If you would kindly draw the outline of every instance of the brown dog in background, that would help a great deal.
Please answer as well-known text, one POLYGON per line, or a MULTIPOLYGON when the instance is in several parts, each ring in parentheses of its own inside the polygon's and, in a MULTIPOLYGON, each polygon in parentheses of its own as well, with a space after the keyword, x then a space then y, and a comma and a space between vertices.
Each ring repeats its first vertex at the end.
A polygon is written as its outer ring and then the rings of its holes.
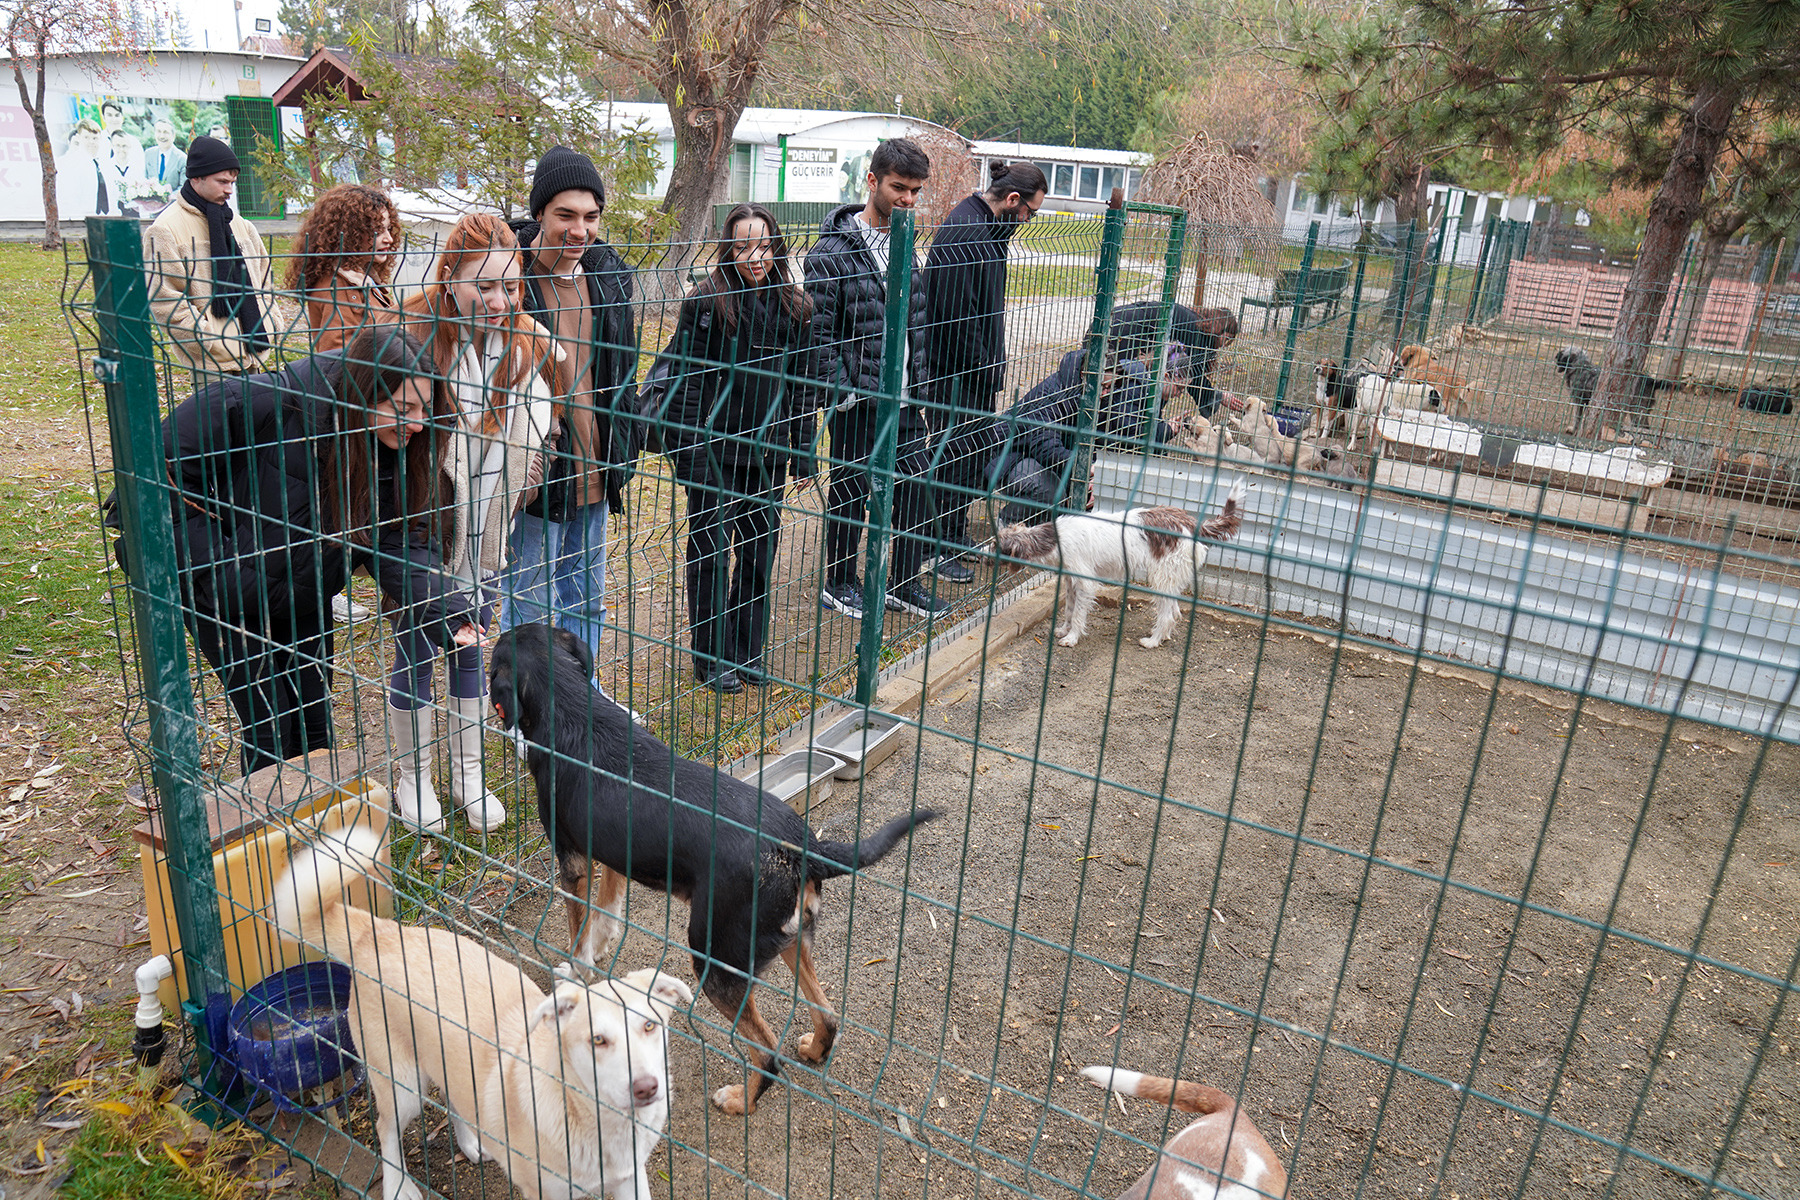
POLYGON ((1101 1066, 1084 1067, 1080 1074, 1093 1085, 1172 1107, 1181 1112, 1204 1114, 1168 1141, 1158 1162, 1119 1196, 1119 1200, 1188 1200, 1202 1195, 1210 1200, 1263 1200, 1287 1196, 1287 1178, 1282 1161, 1230 1095, 1210 1086, 1143 1075, 1138 1072, 1101 1066))
POLYGON ((1408 381, 1426 383, 1438 392, 1443 402, 1442 413, 1460 418, 1467 416, 1471 400, 1474 394, 1474 384, 1448 367, 1436 357, 1430 349, 1422 345, 1409 344, 1400 351, 1401 378, 1408 381))

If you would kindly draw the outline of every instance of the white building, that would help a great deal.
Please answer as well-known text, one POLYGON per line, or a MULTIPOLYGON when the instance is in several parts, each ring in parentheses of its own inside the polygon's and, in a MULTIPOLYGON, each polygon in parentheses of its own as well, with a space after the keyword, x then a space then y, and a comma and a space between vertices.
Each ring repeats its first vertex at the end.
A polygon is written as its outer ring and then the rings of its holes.
MULTIPOLYGON (((723 198, 727 203, 802 201, 846 203, 862 199, 869 156, 881 141, 931 131, 961 140, 981 163, 983 187, 992 163, 1030 159, 1041 168, 1050 184, 1045 208, 1050 211, 1084 212, 1102 209, 1113 186, 1125 187, 1128 198, 1135 192, 1142 169, 1150 164, 1148 156, 1130 152, 992 141, 970 142, 944 127, 914 115, 756 107, 745 109, 733 133, 729 180, 723 198)), ((665 103, 615 102, 608 106, 614 128, 637 124, 655 133, 663 163, 652 193, 660 196, 666 191, 675 156, 672 119, 665 103)))
MULTIPOLYGON (((1320 244, 1347 248, 1361 235, 1363 221, 1391 225, 1395 219, 1393 202, 1385 200, 1375 204, 1311 192, 1304 177, 1292 177, 1276 182, 1276 209, 1282 220, 1284 238, 1304 241, 1312 221, 1320 224, 1320 244)), ((1533 221, 1540 202, 1539 198, 1480 192, 1451 184, 1428 184, 1428 210, 1434 216, 1447 206, 1448 226, 1444 231, 1443 260, 1473 266, 1479 261, 1486 220, 1491 216, 1509 220, 1533 221)))
MULTIPOLYGON (((148 50, 140 57, 85 54, 52 55, 47 64, 46 101, 50 138, 57 163, 59 217, 72 221, 101 211, 154 216, 180 187, 186 145, 194 136, 223 134, 225 139, 247 144, 257 132, 291 134, 297 127, 297 111, 279 117, 268 97, 295 72, 304 60, 270 53, 164 49, 148 50)), ((30 114, 18 104, 0 103, 0 222, 42 222, 42 175, 30 114)), ((258 190, 253 184, 243 187, 245 212, 258 212, 258 190)))

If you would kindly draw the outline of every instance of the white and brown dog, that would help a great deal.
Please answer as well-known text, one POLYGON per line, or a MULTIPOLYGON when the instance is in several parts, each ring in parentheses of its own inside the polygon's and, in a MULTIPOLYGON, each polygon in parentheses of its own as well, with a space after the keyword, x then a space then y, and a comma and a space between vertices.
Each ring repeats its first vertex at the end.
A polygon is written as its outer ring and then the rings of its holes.
POLYGON ((1287 1178, 1282 1161, 1228 1093, 1197 1083, 1143 1075, 1137 1072, 1102 1066, 1088 1066, 1080 1074, 1093 1085, 1172 1107, 1179 1112, 1204 1114, 1168 1141, 1158 1162, 1121 1195, 1120 1200, 1188 1200, 1203 1196, 1210 1200, 1276 1200, 1287 1195, 1287 1178))
POLYGON ((383 1165, 383 1200, 419 1200, 422 1190, 406 1173, 400 1134, 421 1114, 425 1092, 435 1085, 444 1095, 459 1150, 472 1161, 497 1160, 522 1195, 537 1200, 609 1195, 625 1200, 649 1200, 651 1192, 645 1166, 667 1123, 666 1023, 676 1008, 692 1004, 692 992, 684 981, 647 969, 584 987, 564 980, 547 997, 517 964, 500 958, 472 939, 441 929, 409 927, 344 903, 345 892, 380 874, 378 834, 356 827, 333 834, 296 854, 274 890, 272 919, 284 937, 324 950, 354 971, 349 1020, 356 1051, 367 1066, 383 1165))
POLYGON ((1152 632, 1139 643, 1152 650, 1168 639, 1180 610, 1177 596, 1194 593, 1209 550, 1206 540, 1227 541, 1240 529, 1245 484, 1240 478, 1229 492, 1220 514, 1201 523, 1183 509, 1171 507, 1134 508, 1126 512, 1066 515, 1039 526, 1013 525, 998 530, 995 543, 1001 555, 1039 565, 1060 567, 1070 582, 1072 595, 1064 627, 1058 630, 1059 644, 1073 648, 1081 638, 1101 587, 1136 583, 1154 592, 1158 614, 1152 632))

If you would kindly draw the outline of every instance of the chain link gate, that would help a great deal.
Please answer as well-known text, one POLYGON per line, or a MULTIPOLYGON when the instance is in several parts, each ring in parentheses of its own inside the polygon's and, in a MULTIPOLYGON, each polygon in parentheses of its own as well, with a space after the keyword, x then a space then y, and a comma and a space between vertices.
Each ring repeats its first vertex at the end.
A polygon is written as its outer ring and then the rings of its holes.
MULTIPOLYGON (((1709 526, 1692 490, 1671 500, 1687 527, 1643 528, 1658 498, 1621 498, 1565 470, 1516 495, 1481 492, 1484 455, 1409 458, 1392 436, 1350 488, 1318 464, 1163 443, 1153 419, 1123 437, 1105 427, 1121 352, 1115 308, 1147 305, 1149 390, 1172 425, 1197 409, 1196 391, 1164 387, 1179 311, 1271 301, 1271 337, 1248 329, 1214 360, 1212 384, 1310 420, 1316 358, 1350 359, 1420 339, 1484 385, 1473 415, 1487 437, 1524 444, 1568 413, 1517 380, 1546 378, 1549 342, 1504 314, 1523 240, 1492 223, 1470 268, 1439 226, 1337 247, 1190 224, 1181 210, 1134 205, 1022 231, 1008 288, 1009 401, 1085 348, 1058 512, 1172 502, 1206 518, 1236 475, 1254 480, 1247 528, 1196 576, 1194 619, 1157 651, 1132 645, 1155 597, 1135 580, 1077 647, 1058 646, 1048 629, 1067 620, 1067 582, 985 566, 944 615, 850 624, 820 609, 822 498, 784 493, 767 691, 726 698, 685 679, 682 481, 664 458, 645 455, 609 536, 614 639, 599 678, 681 753, 751 777, 843 715, 898 714, 903 750, 849 779, 805 780, 791 801, 817 830, 848 841, 898 812, 945 810, 894 857, 826 890, 819 920, 820 979, 844 1021, 838 1050, 818 1066, 784 1055, 781 1081, 749 1118, 720 1114, 708 1094, 747 1078, 729 1017, 698 1001, 670 1021, 671 1119, 653 1160, 652 1194, 1116 1195, 1190 1118, 1154 1101, 1108 1098, 1081 1082, 1088 1063, 1219 1086, 1285 1165, 1298 1195, 1782 1195, 1800 1150, 1778 1102, 1795 1084, 1792 838, 1792 568, 1777 507, 1709 526), (1531 692, 1513 655, 1548 638, 1527 604, 1571 539, 1605 564, 1578 671, 1531 692), (1637 602, 1626 553, 1684 571, 1682 626, 1634 629, 1675 698, 1607 700, 1599 646, 1637 602), (1386 594, 1401 615, 1467 602, 1456 573, 1493 554, 1493 530, 1516 538, 1522 560, 1494 564, 1499 660, 1376 625, 1346 597, 1386 594), (1668 659, 1748 620, 1766 622, 1755 711, 1687 707, 1700 659, 1668 659), (1740 576, 1761 589, 1753 613, 1728 599, 1740 576)), ((394 639, 351 631, 335 651, 338 749, 248 787, 231 785, 234 718, 188 644, 159 421, 184 392, 156 348, 135 227, 95 218, 88 244, 96 378, 103 383, 130 577, 124 621, 142 689, 133 733, 165 816, 159 853, 192 1051, 187 1076, 229 1109, 258 1100, 213 1061, 230 1004, 290 956, 252 926, 287 852, 337 822, 369 824, 358 781, 382 776, 378 705, 394 639), (253 866, 238 876, 221 867, 220 809, 256 820, 227 822, 253 866)), ((515 816, 491 835, 387 832, 396 918, 469 935, 540 982, 568 955, 551 852, 515 751, 488 738, 489 779, 515 816)), ((885 591, 902 405, 923 409, 942 469, 952 417, 905 393, 897 364, 914 229, 895 214, 862 598, 873 608, 885 591)), ((369 1107, 353 1104, 345 1127, 258 1110, 250 1120, 355 1193, 380 1187, 369 1107)), ((411 1176, 440 1195, 510 1194, 500 1168, 457 1161, 435 1096, 405 1144, 411 1176)), ((612 974, 652 965, 685 978, 681 905, 633 887, 612 974)), ((635 248, 642 378, 677 327, 688 267, 657 277, 662 248, 635 248)), ((763 1015, 785 1047, 808 1025, 809 1001, 777 967, 757 990, 763 1015)), ((1000 524, 993 482, 955 488, 981 534, 1000 524)))

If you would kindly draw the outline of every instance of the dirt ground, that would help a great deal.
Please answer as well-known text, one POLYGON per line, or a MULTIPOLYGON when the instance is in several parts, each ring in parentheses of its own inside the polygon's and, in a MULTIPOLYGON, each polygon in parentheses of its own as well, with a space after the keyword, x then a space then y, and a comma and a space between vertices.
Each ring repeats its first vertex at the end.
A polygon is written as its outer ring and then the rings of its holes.
MULTIPOLYGON (((1147 1103, 1108 1104, 1075 1073, 1096 1061, 1207 1081, 1232 1091, 1288 1164, 1297 1197, 1369 1196, 1700 1195, 1704 1189, 1596 1139, 1611 1139, 1757 1196, 1794 1197, 1800 1155, 1800 1030, 1777 982, 1793 984, 1800 901, 1795 749, 1685 724, 1671 729, 1609 705, 1589 705, 1572 731, 1570 698, 1410 672, 1409 664, 1202 613, 1190 652, 1114 646, 1115 616, 1104 611, 1076 650, 1024 640, 928 709, 930 733, 879 769, 860 797, 850 784, 811 814, 825 833, 844 838, 914 804, 947 813, 862 880, 829 886, 817 941, 821 975, 844 1016, 844 1033, 824 1074, 792 1068, 749 1120, 720 1117, 705 1097, 742 1074, 706 1004, 676 1026, 670 1072, 676 1100, 657 1194, 832 1196, 1117 1195, 1165 1137, 1167 1113, 1147 1103)), ((635 888, 620 971, 659 961, 686 976, 682 912, 635 888)), ((540 931, 554 954, 562 920, 540 923, 548 861, 538 852, 521 865, 537 883, 492 885, 516 944, 540 931)), ((445 1137, 422 1162, 415 1167, 456 1197, 504 1186, 492 1169, 450 1168, 445 1137)), ((790 1044, 806 1027, 778 965, 761 1006, 790 1044)))

